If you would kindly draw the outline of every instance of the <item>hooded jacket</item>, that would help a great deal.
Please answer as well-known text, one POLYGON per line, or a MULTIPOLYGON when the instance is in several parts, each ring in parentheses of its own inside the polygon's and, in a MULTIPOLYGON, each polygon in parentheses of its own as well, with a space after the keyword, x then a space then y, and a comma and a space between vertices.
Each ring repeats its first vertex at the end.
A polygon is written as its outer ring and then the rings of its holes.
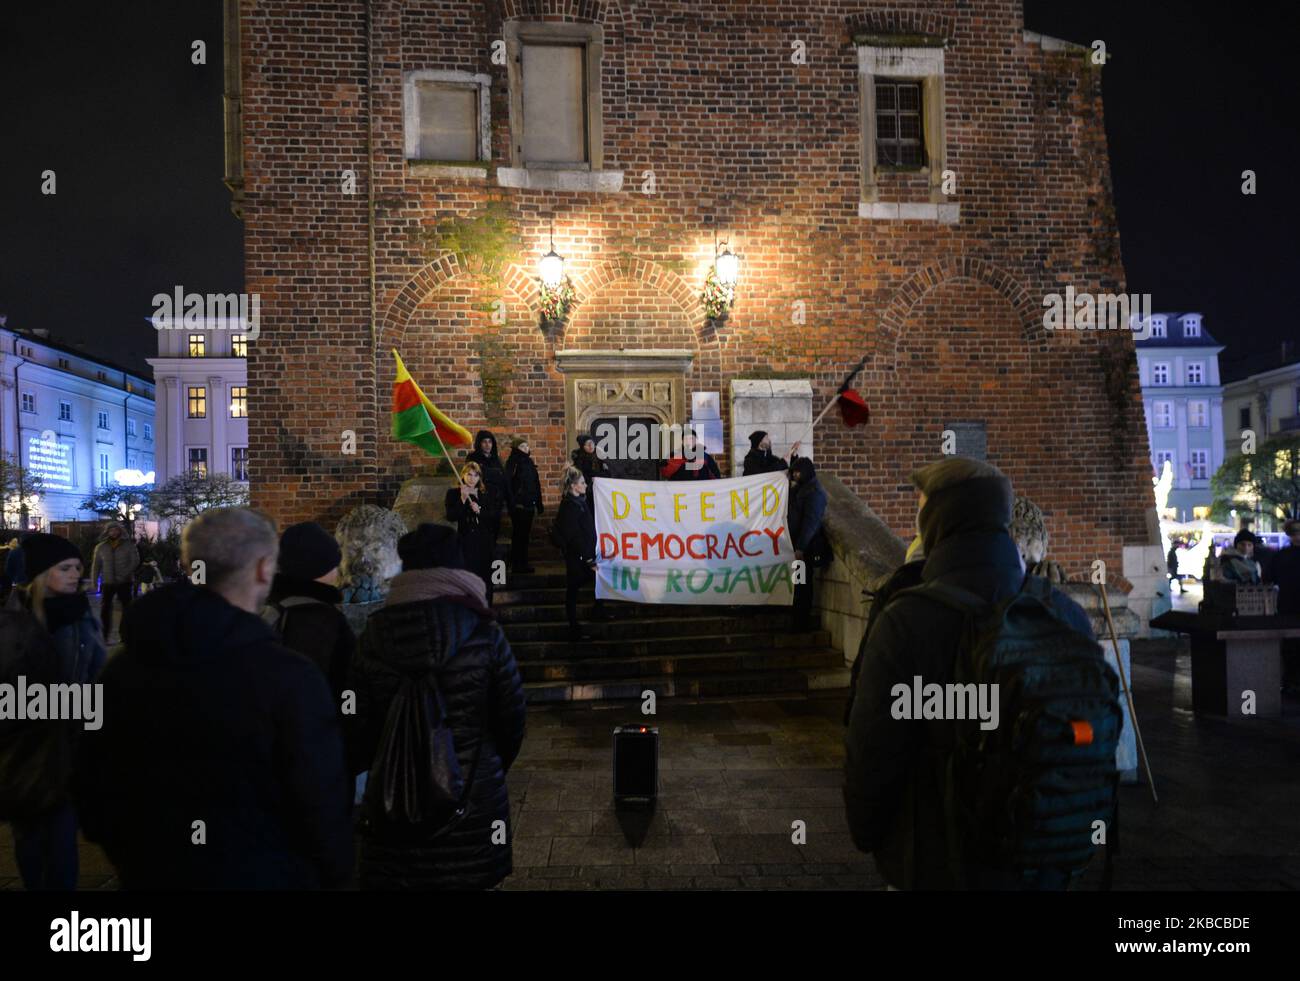
POLYGON ((262 618, 235 607, 214 591, 182 581, 154 590, 129 607, 122 628, 123 645, 101 672, 103 728, 82 734, 74 782, 77 804, 86 838, 101 843, 126 888, 315 889, 342 886, 352 869, 350 785, 346 769, 338 712, 322 674, 311 661, 279 644, 262 618), (205 844, 193 843, 201 831, 205 844))
POLYGON ((513 506, 509 484, 499 454, 497 440, 492 432, 485 429, 477 432, 474 441, 474 450, 466 456, 466 460, 478 463, 482 471, 484 488, 487 492, 489 517, 494 523, 499 522, 502 511, 508 510, 513 506), (484 439, 492 440, 490 453, 484 454, 479 447, 484 439))
POLYGON ((356 638, 346 617, 339 608, 343 596, 336 587, 319 582, 276 573, 268 600, 271 615, 265 618, 276 623, 281 643, 313 661, 326 677, 336 704, 346 685, 347 672, 356 647, 356 638))
MULTIPOLYGON (((901 720, 891 717, 895 684, 910 688, 918 675, 924 684, 947 684, 953 680, 963 621, 960 613, 920 596, 896 596, 880 613, 863 649, 846 739, 846 776, 844 792, 848 822, 854 843, 863 851, 873 852, 881 872, 892 886, 925 889, 954 888, 947 848, 946 822, 938 775, 942 763, 956 746, 955 726, 950 720, 901 720), (906 883, 905 862, 910 848, 914 862, 913 881, 906 883), (910 793, 914 798, 914 823, 905 804, 910 793)), ((972 479, 943 489, 930 496, 918 519, 926 556, 921 575, 922 583, 945 582, 970 591, 990 602, 999 602, 1019 592, 1025 576, 1018 549, 1008 533, 1013 497, 1005 478, 972 479)), ((998 886, 996 878, 981 878, 977 870, 972 880, 987 886, 998 886)))
POLYGON ((542 495, 539 474, 535 463, 529 454, 515 448, 507 460, 505 468, 513 508, 527 510, 535 510, 538 515, 543 513, 542 495))
POLYGON ((594 514, 586 496, 576 496, 566 491, 557 509, 556 528, 569 574, 581 574, 596 557, 597 537, 594 514))
POLYGON ((132 582, 134 573, 140 562, 139 552, 134 542, 123 533, 115 547, 110 538, 106 537, 98 543, 93 553, 91 565, 90 578, 92 584, 99 580, 102 574, 102 582, 106 586, 132 582))
POLYGON ((462 773, 469 781, 476 754, 481 752, 469 791, 467 811, 457 823, 428 845, 413 847, 362 839, 361 887, 389 889, 484 889, 493 887, 512 872, 510 814, 505 776, 523 744, 526 712, 522 682, 509 643, 478 597, 449 591, 444 568, 401 572, 392 582, 386 606, 369 618, 350 677, 350 687, 357 693, 357 713, 350 721, 350 751, 356 771, 368 769, 378 747, 389 708, 404 677, 433 674, 443 697, 462 773), (505 821, 505 844, 493 842, 493 822, 505 821))
POLYGON ((827 502, 827 496, 818 479, 810 461, 805 460, 800 462, 801 478, 798 484, 792 484, 787 519, 791 539, 796 551, 802 552, 810 559, 817 556, 825 560, 829 558, 829 549, 822 528, 827 502))

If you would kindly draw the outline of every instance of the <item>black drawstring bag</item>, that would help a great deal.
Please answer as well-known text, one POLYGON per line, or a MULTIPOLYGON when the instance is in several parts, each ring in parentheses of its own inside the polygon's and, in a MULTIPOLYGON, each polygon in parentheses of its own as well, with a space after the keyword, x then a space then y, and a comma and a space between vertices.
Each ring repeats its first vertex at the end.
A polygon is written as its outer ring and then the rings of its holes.
POLYGON ((372 765, 362 804, 362 831, 369 837, 392 844, 416 844, 431 841, 452 828, 463 817, 483 746, 480 738, 468 781, 464 779, 441 691, 434 676, 428 675, 403 679, 390 706, 372 765))

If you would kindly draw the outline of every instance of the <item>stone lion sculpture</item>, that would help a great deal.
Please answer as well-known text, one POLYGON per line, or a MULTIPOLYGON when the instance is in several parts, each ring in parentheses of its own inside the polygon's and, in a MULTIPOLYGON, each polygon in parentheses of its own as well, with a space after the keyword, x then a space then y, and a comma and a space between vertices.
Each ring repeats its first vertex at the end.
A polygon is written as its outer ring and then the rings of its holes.
POLYGON ((381 601, 386 596, 388 581, 402 569, 397 552, 397 540, 409 530, 400 516, 391 510, 368 504, 354 507, 336 526, 335 535, 343 554, 340 570, 340 587, 345 603, 367 603, 381 601))

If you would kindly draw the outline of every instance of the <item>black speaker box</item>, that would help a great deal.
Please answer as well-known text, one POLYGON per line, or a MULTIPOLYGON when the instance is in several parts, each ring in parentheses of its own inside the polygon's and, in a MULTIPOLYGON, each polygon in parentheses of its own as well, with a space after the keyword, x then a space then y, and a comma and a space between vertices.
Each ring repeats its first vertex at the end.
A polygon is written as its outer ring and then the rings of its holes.
POLYGON ((651 803, 657 798, 658 780, 658 755, 659 733, 658 728, 638 725, 615 727, 613 734, 613 782, 615 803, 651 803))

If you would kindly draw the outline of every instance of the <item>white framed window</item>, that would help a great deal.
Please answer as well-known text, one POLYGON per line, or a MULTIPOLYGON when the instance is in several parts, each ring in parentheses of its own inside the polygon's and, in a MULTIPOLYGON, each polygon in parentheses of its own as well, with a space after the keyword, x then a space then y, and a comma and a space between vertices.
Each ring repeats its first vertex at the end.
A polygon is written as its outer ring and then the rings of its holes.
POLYGON ((208 451, 206 447, 190 447, 187 451, 187 464, 189 472, 201 476, 208 476, 208 451))
POLYGON ((1196 480, 1207 480, 1209 476, 1209 451, 1204 449, 1192 449, 1190 453, 1190 461, 1191 479, 1196 480))
POLYGON ((598 171, 603 168, 603 101, 601 81, 601 62, 603 54, 603 29, 597 24, 558 22, 532 22, 513 20, 505 24, 510 124, 510 159, 512 168, 598 171))
POLYGON ((909 38, 899 37, 899 45, 891 45, 888 36, 868 38, 858 43, 860 115, 860 199, 864 202, 877 202, 882 175, 899 170, 929 173, 930 202, 947 201, 941 190, 946 162, 944 41, 935 37, 925 46, 908 46, 909 38))
POLYGON ((1152 364, 1152 385, 1169 385, 1170 369, 1170 364, 1167 362, 1156 362, 1152 364))
POLYGON ((101 451, 98 454, 99 487, 104 487, 108 486, 110 482, 110 457, 108 452, 101 451))
POLYGON ((1189 362, 1186 367, 1186 377, 1188 385, 1199 385, 1204 384, 1204 362, 1189 362))
POLYGON ((1153 316, 1151 319, 1151 338, 1163 338, 1167 337, 1167 318, 1164 316, 1153 316))
POLYGON ((101 411, 97 411, 97 428, 101 430, 109 430, 109 415, 107 411, 99 410, 101 411))
POLYGON ((1157 401, 1153 403, 1153 413, 1154 423, 1156 428, 1173 428, 1173 403, 1168 401, 1157 401))
POLYGON ((1174 452, 1169 450, 1156 450, 1154 456, 1154 462, 1155 476, 1160 477, 1163 472, 1164 464, 1168 462, 1176 474, 1176 466, 1174 452))
POLYGON ((59 405, 59 421, 72 421, 72 406, 71 402, 64 400, 60 400, 59 405))
POLYGON ((247 386, 232 386, 230 390, 231 394, 229 410, 231 418, 247 418, 248 413, 247 408, 247 386))
POLYGON ((1193 428, 1209 428, 1209 406, 1206 400, 1188 400, 1188 427, 1193 428))
POLYGON ((127 435, 134 438, 137 434, 136 420, 132 418, 127 418, 127 435))
POLYGON ((1199 317, 1185 317, 1183 321, 1183 332, 1184 338, 1201 338, 1201 322, 1199 317))
POLYGON ((248 482, 248 446, 233 446, 231 450, 231 458, 230 475, 233 480, 244 482, 248 482))
POLYGON ((488 161, 490 157, 490 76, 461 71, 415 70, 404 75, 404 138, 406 159, 458 164, 470 164, 488 161))
POLYGON ((145 441, 153 441, 153 425, 147 422, 143 424, 143 437, 145 441))
POLYGON ((201 358, 205 356, 206 338, 204 334, 200 333, 192 333, 188 335, 188 357, 194 357, 201 358))
POLYGON ((201 418, 206 418, 206 386, 188 386, 187 405, 187 416, 192 419, 201 418))
POLYGON ((232 334, 231 338, 232 356, 239 358, 247 358, 247 352, 248 336, 245 334, 232 334))
POLYGON ((32 413, 36 412, 35 394, 28 392, 23 392, 21 395, 21 409, 23 412, 32 413))

